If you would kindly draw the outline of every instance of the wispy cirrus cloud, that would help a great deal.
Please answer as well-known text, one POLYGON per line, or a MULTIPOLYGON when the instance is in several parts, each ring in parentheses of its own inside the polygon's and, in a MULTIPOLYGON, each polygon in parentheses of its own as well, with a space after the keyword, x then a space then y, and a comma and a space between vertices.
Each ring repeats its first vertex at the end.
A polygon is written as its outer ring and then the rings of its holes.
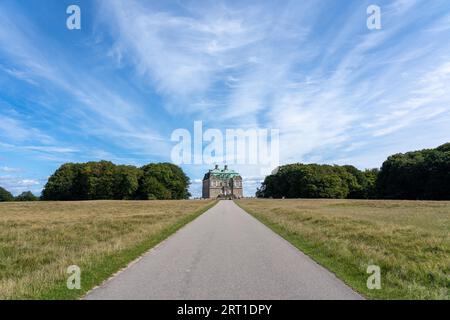
MULTIPOLYGON (((138 75, 142 76, 149 86, 154 86, 165 95, 170 96, 166 105, 174 113, 193 114, 217 126, 272 127, 281 129, 283 161, 329 161, 330 155, 325 151, 336 149, 364 152, 365 146, 396 132, 412 127, 421 119, 432 120, 449 110, 446 106, 447 93, 439 94, 430 83, 420 92, 417 88, 433 71, 446 65, 449 47, 431 39, 425 29, 443 23, 424 18, 425 1, 388 1, 383 4, 383 31, 371 32, 365 26, 367 2, 335 5, 341 10, 351 12, 345 19, 329 16, 324 8, 333 8, 332 3, 326 3, 322 8, 309 4, 290 3, 281 9, 273 7, 271 3, 252 3, 238 5, 227 2, 199 7, 191 3, 181 11, 158 11, 154 6, 135 1, 125 4, 120 1, 108 2, 108 24, 115 33, 113 50, 120 53, 120 57, 135 65, 138 75), (172 110, 173 96, 182 98, 177 110, 172 110), (420 20, 423 20, 423 30, 413 26, 420 20), (328 18, 329 28, 325 29, 321 22, 328 18), (441 53, 440 59, 430 58, 431 54, 441 53), (419 37, 422 45, 415 45, 419 37), (323 153, 323 158, 314 154, 323 153)), ((446 4, 441 2, 434 5, 433 9, 437 10, 446 4)), ((443 77, 433 82, 445 84, 443 77)))
POLYGON ((2 166, 4 167, 0 167, 0 172, 13 173, 19 172, 22 170, 18 168, 7 167, 9 166, 2 166))
MULTIPOLYGON (((258 8, 254 11, 235 10, 221 5, 204 10, 197 6, 193 8, 185 7, 187 16, 163 11, 154 11, 151 4, 134 1, 125 2, 121 1, 102 2, 100 12, 106 13, 103 26, 109 26, 114 36, 111 52, 122 60, 125 56, 140 75, 146 77, 150 85, 170 100, 175 99, 172 103, 181 102, 199 102, 215 91, 214 85, 223 82, 224 75, 254 63, 253 57, 249 56, 243 59, 241 50, 247 50, 264 39, 264 30, 269 25, 260 20, 258 25, 258 8)), ((188 113, 198 111, 194 105, 179 106, 180 110, 175 110, 173 105, 169 104, 170 111, 188 113)))
POLYGON ((53 138, 43 133, 39 129, 33 128, 28 125, 17 119, 12 118, 5 115, 0 115, 1 117, 0 136, 9 141, 26 141, 35 140, 44 143, 51 143, 53 140, 53 138))
MULTIPOLYGON (((100 79, 82 65, 70 63, 47 48, 56 47, 61 50, 61 45, 56 43, 50 38, 35 32, 35 26, 25 20, 12 21, 18 17, 14 9, 6 8, 1 12, 0 17, 7 27, 7 31, 3 30, 0 34, 1 53, 6 56, 15 69, 4 69, 7 74, 20 80, 25 80, 30 83, 39 83, 46 88, 45 92, 50 90, 53 99, 58 100, 57 105, 47 105, 48 110, 60 116, 50 119, 53 126, 59 126, 59 130, 74 134, 94 137, 98 139, 119 144, 124 148, 156 154, 162 150, 168 149, 167 139, 161 136, 151 125, 158 126, 157 122, 145 112, 146 106, 135 102, 132 97, 121 91, 116 91, 115 85, 110 85, 111 81, 104 76, 100 79)), ((41 143, 45 135, 35 129, 19 126, 19 121, 2 115, 3 123, 0 133, 22 140, 29 137, 41 143)), ((72 147, 50 146, 35 146, 31 147, 23 146, 22 149, 61 153, 73 149, 72 147)))

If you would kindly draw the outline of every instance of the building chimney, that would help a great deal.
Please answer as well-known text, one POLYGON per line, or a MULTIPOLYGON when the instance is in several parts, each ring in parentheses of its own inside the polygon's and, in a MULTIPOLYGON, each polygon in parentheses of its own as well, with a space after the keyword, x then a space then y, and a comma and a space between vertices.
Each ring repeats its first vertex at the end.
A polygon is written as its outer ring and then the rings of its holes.
POLYGON ((215 169, 219 169, 217 168, 219 167, 216 163, 215 168, 215 169))
POLYGON ((228 165, 225 165, 224 168, 224 170, 227 170, 228 169, 228 165))

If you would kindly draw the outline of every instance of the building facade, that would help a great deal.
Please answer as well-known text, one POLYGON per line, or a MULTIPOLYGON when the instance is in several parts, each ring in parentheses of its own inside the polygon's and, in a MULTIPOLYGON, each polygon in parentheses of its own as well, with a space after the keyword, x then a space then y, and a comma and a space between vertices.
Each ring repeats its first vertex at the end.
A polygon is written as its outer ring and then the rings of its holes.
POLYGON ((218 198, 229 199, 238 199, 243 197, 243 189, 242 178, 238 173, 233 170, 228 169, 228 165, 225 165, 224 169, 220 169, 217 164, 214 169, 205 174, 203 180, 202 197, 206 199, 214 199, 218 198))

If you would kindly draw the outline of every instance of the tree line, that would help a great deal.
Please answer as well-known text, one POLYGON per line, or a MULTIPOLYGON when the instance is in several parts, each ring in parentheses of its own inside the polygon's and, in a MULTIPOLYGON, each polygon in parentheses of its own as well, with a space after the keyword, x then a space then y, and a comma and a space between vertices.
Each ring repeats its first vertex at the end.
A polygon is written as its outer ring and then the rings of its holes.
POLYGON ((332 165, 306 164, 297 163, 282 166, 278 168, 277 172, 266 177, 260 188, 256 192, 256 197, 267 198, 333 198, 342 199, 346 198, 365 199, 376 198, 376 178, 378 174, 378 170, 376 169, 361 171, 355 167, 348 165, 344 166, 332 165))
POLYGON ((400 154, 396 154, 391 156, 384 162, 377 180, 377 188, 379 197, 387 199, 412 199, 425 200, 429 199, 436 200, 450 200, 450 143, 447 143, 435 149, 428 149, 400 154))
POLYGON ((343 166, 333 165, 305 164, 290 164, 279 167, 277 171, 266 177, 261 186, 256 192, 256 196, 262 198, 323 198, 354 199, 399 199, 422 200, 450 200, 450 142, 435 149, 429 149, 392 155, 383 163, 381 169, 360 170, 353 166, 347 165, 343 166))
POLYGON ((37 197, 30 191, 23 192, 19 195, 15 197, 8 191, 0 186, 0 202, 19 201, 36 201, 40 199, 37 197))
MULTIPOLYGON (((188 189, 190 183, 189 179, 180 167, 169 163, 159 163, 149 164, 139 168, 128 165, 116 165, 108 161, 77 163, 67 163, 58 168, 48 180, 42 192, 41 200, 53 200, 57 201, 74 200, 143 200, 166 199, 186 199, 190 197, 188 189)), ((0 187, 0 201, 14 201, 14 197, 6 190, 0 187)), ((29 195, 25 192, 22 196, 29 195)))
POLYGON ((42 195, 42 200, 143 200, 166 199, 187 199, 190 195, 188 191, 189 179, 180 167, 169 163, 163 163, 149 164, 139 168, 128 165, 116 165, 108 161, 102 161, 98 162, 78 163, 68 163, 61 166, 49 179, 43 190, 42 195))
MULTIPOLYGON (((261 186, 256 192, 256 196, 262 198, 323 198, 354 199, 400 199, 423 200, 450 200, 450 142, 437 148, 396 154, 391 156, 382 164, 381 169, 360 170, 353 166, 349 165, 290 164, 279 167, 277 171, 266 177, 261 186)), ((140 200, 163 199, 186 199, 190 197, 188 190, 189 179, 180 167, 169 163, 149 164, 139 168, 126 165, 116 165, 108 161, 82 163, 68 163, 61 166, 49 179, 41 195, 41 200, 140 200)), ((28 201, 39 200, 30 192, 25 192, 16 197, 6 190, 0 187, 0 201, 28 201)))

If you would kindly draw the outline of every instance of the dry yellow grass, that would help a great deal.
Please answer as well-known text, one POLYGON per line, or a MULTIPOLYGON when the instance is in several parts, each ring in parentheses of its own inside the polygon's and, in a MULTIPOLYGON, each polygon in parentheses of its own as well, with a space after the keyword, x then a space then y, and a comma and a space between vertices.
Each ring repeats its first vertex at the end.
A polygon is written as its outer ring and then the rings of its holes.
POLYGON ((369 298, 390 299, 449 299, 450 278, 450 202, 330 200, 254 200, 237 200, 238 204, 320 263, 334 272, 342 279, 369 298), (373 264, 381 267, 382 290, 368 290, 366 284, 368 274, 366 274, 367 266, 373 264))
POLYGON ((212 201, 186 200, 178 201, 118 201, 60 202, 0 203, 0 299, 76 298, 144 252, 156 244, 211 205, 212 201), (71 265, 78 265, 82 272, 82 290, 68 290, 66 286, 66 268, 71 265))

